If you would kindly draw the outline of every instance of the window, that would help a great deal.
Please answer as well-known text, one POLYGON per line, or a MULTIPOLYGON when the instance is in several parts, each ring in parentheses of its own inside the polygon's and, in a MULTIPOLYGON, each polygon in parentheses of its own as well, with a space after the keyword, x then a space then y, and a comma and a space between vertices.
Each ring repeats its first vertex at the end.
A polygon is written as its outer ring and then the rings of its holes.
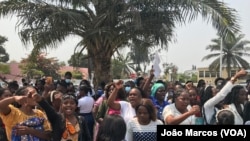
POLYGON ((199 71, 199 77, 204 77, 204 71, 199 71))
POLYGON ((216 72, 217 76, 216 74, 216 77, 220 77, 220 72, 216 72))
POLYGON ((205 71, 205 77, 210 77, 210 71, 205 71))
POLYGON ((210 71, 211 77, 216 77, 216 72, 215 71, 211 71, 211 73, 210 71))

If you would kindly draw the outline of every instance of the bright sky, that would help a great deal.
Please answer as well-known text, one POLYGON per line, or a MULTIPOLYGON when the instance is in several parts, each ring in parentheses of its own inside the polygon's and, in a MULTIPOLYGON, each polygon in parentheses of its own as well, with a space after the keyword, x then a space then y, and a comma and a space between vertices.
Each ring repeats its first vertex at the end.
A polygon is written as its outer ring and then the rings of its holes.
MULTIPOLYGON (((161 53, 162 62, 172 63, 178 66, 179 72, 183 72, 192 68, 192 65, 196 65, 197 68, 202 67, 207 67, 212 60, 205 61, 201 61, 203 57, 210 53, 208 50, 205 50, 206 46, 211 43, 211 39, 216 38, 216 29, 212 28, 211 24, 198 19, 198 20, 184 26, 176 28, 176 35, 177 43, 171 43, 167 51, 161 53)), ((26 58, 27 54, 29 54, 32 49, 32 46, 25 47, 21 42, 20 38, 19 38, 15 29, 16 20, 14 16, 13 18, 1 18, 0 23, 0 35, 8 38, 8 41, 4 44, 5 50, 9 53, 10 57, 10 61, 14 60, 19 62, 22 58, 26 58)), ((224 0, 229 6, 236 9, 240 17, 240 23, 242 34, 246 34, 244 39, 250 40, 250 20, 249 16, 250 10, 250 0, 224 0)), ((57 58, 61 61, 67 62, 72 54, 73 54, 75 45, 79 42, 79 38, 69 37, 66 41, 59 44, 58 49, 48 50, 48 56, 57 58)))

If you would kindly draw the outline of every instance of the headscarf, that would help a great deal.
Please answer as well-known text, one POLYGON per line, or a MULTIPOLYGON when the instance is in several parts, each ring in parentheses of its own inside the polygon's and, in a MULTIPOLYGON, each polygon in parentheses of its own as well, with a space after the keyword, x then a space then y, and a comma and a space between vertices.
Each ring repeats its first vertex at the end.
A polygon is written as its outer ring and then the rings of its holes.
POLYGON ((155 95, 158 89, 163 87, 164 88, 166 87, 161 83, 154 83, 151 89, 151 96, 154 97, 155 97, 155 95))

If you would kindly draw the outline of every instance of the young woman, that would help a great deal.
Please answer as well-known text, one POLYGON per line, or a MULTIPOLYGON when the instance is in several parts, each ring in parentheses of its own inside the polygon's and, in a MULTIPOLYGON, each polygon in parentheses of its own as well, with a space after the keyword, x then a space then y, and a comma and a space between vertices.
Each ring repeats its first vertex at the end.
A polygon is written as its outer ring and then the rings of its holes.
POLYGON ((165 106, 169 104, 166 100, 165 102, 165 97, 166 93, 165 86, 161 83, 157 83, 153 84, 153 85, 151 89, 151 99, 154 105, 157 109, 157 118, 163 121, 164 121, 163 116, 162 118, 162 113, 165 106))
MULTIPOLYGON (((204 116, 204 118, 207 122, 207 123, 211 124, 211 120, 212 120, 215 114, 218 110, 218 108, 216 108, 216 105, 220 103, 231 91, 234 86, 234 84, 237 80, 238 78, 243 77, 247 75, 247 72, 243 69, 242 69, 233 76, 235 77, 232 77, 230 81, 229 81, 224 85, 223 86, 216 95, 209 99, 204 103, 202 111, 204 116)), ((220 81, 218 80, 220 79, 216 79, 217 80, 216 82, 220 81)), ((242 122, 243 124, 243 121, 242 122)))
POLYGON ((128 96, 128 101, 122 101, 124 100, 119 101, 116 101, 116 100, 118 93, 119 89, 123 89, 123 82, 124 81, 120 80, 117 82, 113 84, 115 84, 115 88, 114 89, 109 97, 107 102, 109 107, 115 110, 120 110, 120 115, 124 118, 125 122, 129 121, 131 119, 136 116, 135 109, 141 102, 143 94, 143 91, 139 88, 136 87, 131 89, 128 96))
POLYGON ((51 129, 49 121, 47 119, 46 115, 41 111, 37 109, 35 109, 36 103, 34 100, 28 97, 29 93, 33 92, 37 93, 36 89, 33 87, 29 86, 25 86, 25 87, 20 88, 16 91, 16 95, 8 98, 6 98, 0 101, 0 115, 2 119, 4 124, 5 124, 7 136, 9 141, 20 141, 24 139, 31 140, 41 141, 46 140, 50 140, 51 133, 51 129), (16 108, 10 104, 17 102, 20 106, 20 108, 16 108))
POLYGON ((233 87, 230 93, 225 97, 224 102, 224 108, 227 108, 231 110, 235 115, 235 124, 238 125, 242 125, 244 124, 243 117, 244 105, 247 99, 247 93, 246 89, 242 86, 241 85, 237 85, 233 87))
POLYGON ((144 100, 143 98, 141 104, 138 105, 135 110, 136 110, 136 117, 131 120, 127 123, 127 129, 126 140, 131 141, 149 140, 153 140, 151 141, 157 140, 157 135, 156 133, 157 129, 157 125, 162 125, 163 123, 161 120, 157 119, 157 114, 156 109, 151 100, 145 98, 144 100))
POLYGON ((46 113, 48 118, 51 123, 51 124, 53 131, 53 135, 52 137, 53 141, 69 141, 67 140, 74 141, 90 141, 91 139, 87 124, 84 118, 80 116, 77 116, 76 112, 75 112, 77 108, 77 100, 75 96, 66 94, 62 96, 61 111, 61 113, 57 113, 51 105, 42 97, 38 94, 37 93, 33 93, 31 97, 36 101, 37 101, 39 105, 43 108, 46 113))

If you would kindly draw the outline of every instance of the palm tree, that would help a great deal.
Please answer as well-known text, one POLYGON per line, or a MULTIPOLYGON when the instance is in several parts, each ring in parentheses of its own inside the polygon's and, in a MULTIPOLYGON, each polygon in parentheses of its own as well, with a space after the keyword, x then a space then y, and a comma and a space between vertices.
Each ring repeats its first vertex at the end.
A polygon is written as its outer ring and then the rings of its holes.
MULTIPOLYGON (((250 57, 250 55, 248 52, 250 51, 250 47, 246 45, 250 44, 250 41, 246 40, 243 40, 244 36, 243 34, 239 34, 235 39, 229 40, 222 40, 223 47, 222 50, 222 65, 225 66, 227 71, 228 77, 230 77, 231 68, 242 68, 249 69, 249 62, 244 59, 243 57, 245 56, 250 57)), ((207 46, 206 49, 211 51, 212 52, 216 52, 203 57, 202 61, 204 60, 208 60, 214 58, 216 59, 209 65, 209 69, 211 70, 218 71, 220 66, 220 57, 221 39, 219 38, 216 39, 212 39, 213 44, 207 46)))
MULTIPOLYGON (((131 74, 136 72, 133 65, 134 65, 134 64, 131 58, 127 53, 127 55, 123 54, 120 53, 120 51, 122 52, 124 52, 124 50, 122 50, 118 51, 117 52, 117 56, 114 56, 113 63, 112 62, 113 67, 112 65, 113 70, 120 71, 115 73, 119 73, 119 74, 120 75, 116 74, 121 77, 120 78, 124 79, 125 78, 127 79, 131 74)), ((113 72, 114 75, 115 72, 113 72)))
MULTIPOLYGON (((129 45, 130 49, 130 53, 129 51, 128 56, 130 56, 131 60, 133 61, 136 66, 134 67, 136 72, 141 71, 142 71, 141 64, 143 64, 143 74, 144 72, 145 74, 146 68, 153 59, 152 59, 149 57, 154 55, 153 49, 155 49, 154 44, 149 42, 146 42, 139 40, 133 40, 131 44, 129 45)), ((147 39, 145 40, 147 41, 147 39)))
POLYGON ((3 46, 3 44, 7 41, 8 41, 6 37, 0 36, 0 62, 5 62, 9 61, 9 54, 8 54, 3 46))
POLYGON ((174 29, 176 24, 183 24, 197 19, 198 15, 200 15, 214 26, 222 37, 227 37, 232 33, 239 32, 239 27, 236 11, 228 6, 224 3, 217 0, 136 0, 97 0, 93 1, 85 0, 54 0, 48 1, 39 0, 35 1, 29 0, 4 0, 0 2, 0 17, 2 17, 16 14, 18 18, 18 25, 20 30, 19 34, 24 44, 32 41, 35 48, 45 49, 48 48, 56 48, 56 45, 70 35, 80 36, 82 39, 80 42, 82 48, 86 50, 92 61, 95 75, 93 80, 94 86, 102 81, 106 82, 111 81, 112 77, 110 74, 111 64, 111 56, 121 47, 136 39, 146 42, 152 43, 159 45, 163 48, 167 48, 168 42, 172 40, 174 29))

